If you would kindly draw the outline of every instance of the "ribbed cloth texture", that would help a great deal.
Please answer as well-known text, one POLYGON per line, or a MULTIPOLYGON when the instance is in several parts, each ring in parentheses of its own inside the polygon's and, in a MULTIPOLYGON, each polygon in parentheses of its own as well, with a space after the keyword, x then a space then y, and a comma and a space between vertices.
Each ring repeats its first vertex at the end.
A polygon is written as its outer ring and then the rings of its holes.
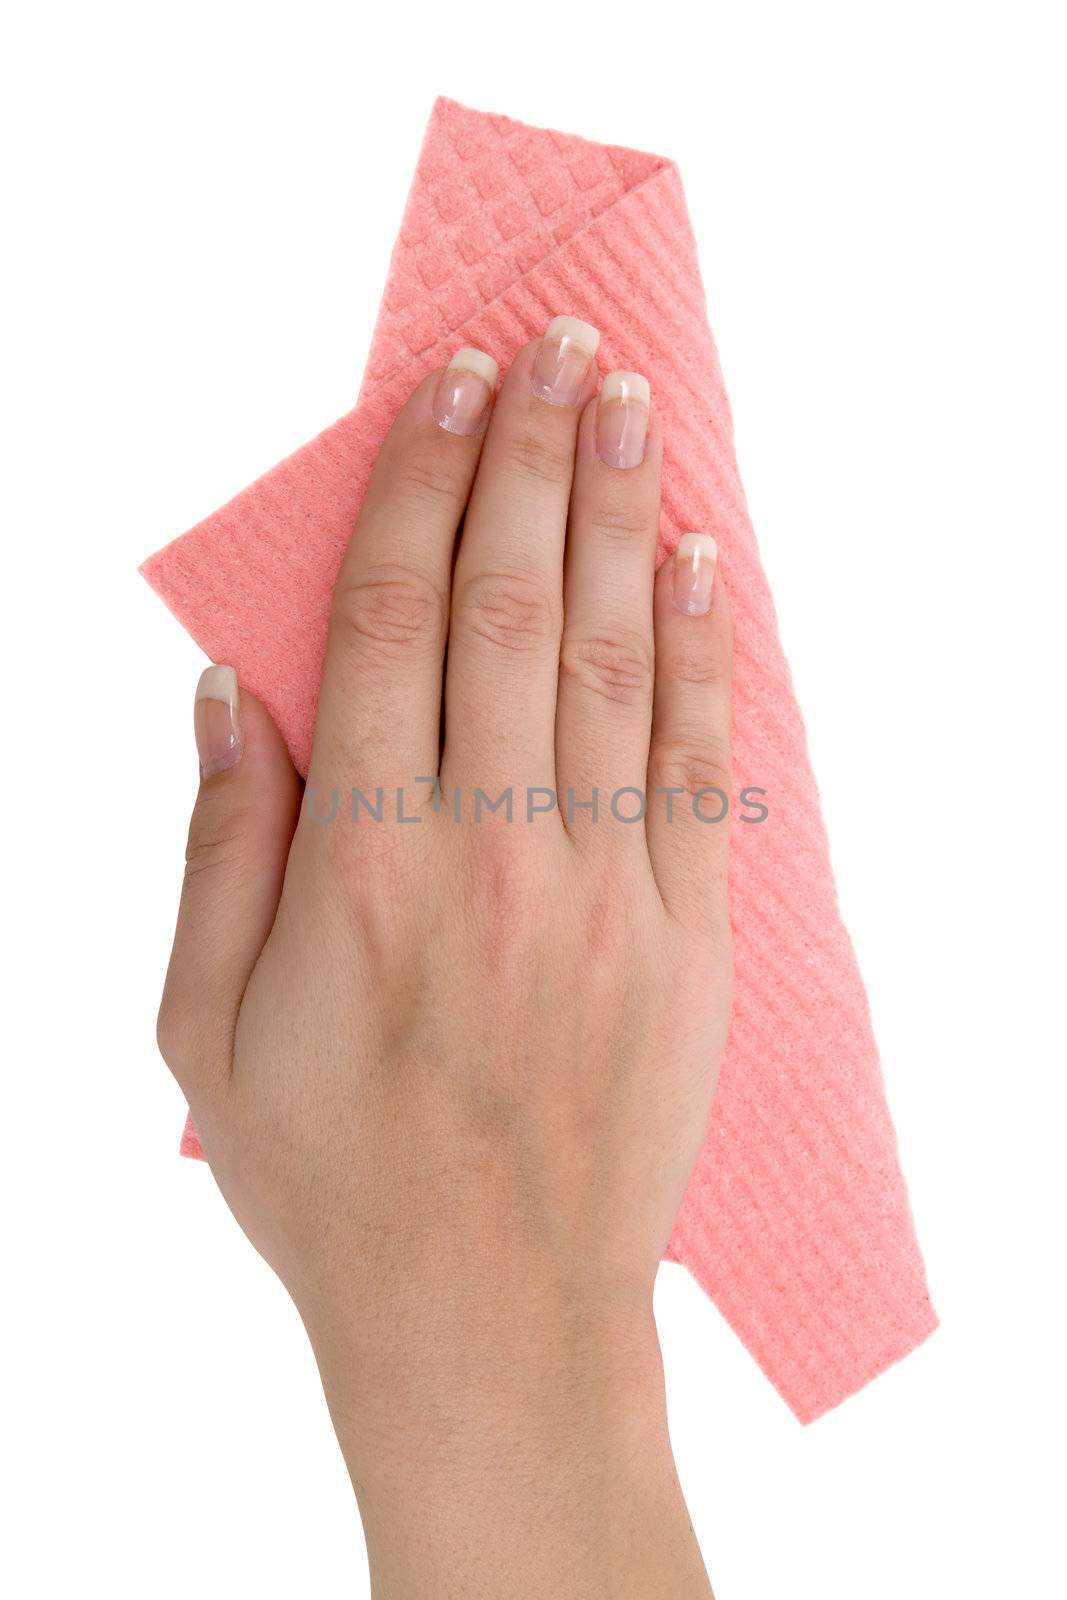
MULTIPOLYGON (((730 888, 736 971, 731 1031, 704 1148, 676 1224, 669 1254, 691 1270, 800 1419, 813 1420, 912 1349, 936 1327, 901 1173, 862 982, 839 912, 806 741, 734 458, 730 412, 706 315, 695 247, 677 168, 665 159, 529 127, 441 100, 434 107, 394 254, 357 408, 143 566, 143 573, 212 659, 230 664, 273 713, 302 772, 308 766, 332 583, 357 515, 370 468, 395 412, 419 379, 462 345, 475 345, 505 364, 558 313, 576 315, 601 329, 601 367, 642 371, 651 381, 665 440, 661 558, 688 528, 713 531, 731 604, 735 636, 734 748, 735 791, 749 783, 766 789, 767 821, 733 828, 730 888)), ((190 1124, 181 1148, 201 1154, 190 1124)))

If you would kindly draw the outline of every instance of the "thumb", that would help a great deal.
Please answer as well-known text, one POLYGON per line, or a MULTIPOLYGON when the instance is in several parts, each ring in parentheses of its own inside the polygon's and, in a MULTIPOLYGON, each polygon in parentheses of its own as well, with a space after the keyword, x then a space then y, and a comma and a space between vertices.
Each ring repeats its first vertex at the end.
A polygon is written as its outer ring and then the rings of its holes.
POLYGON ((161 1053, 188 1096, 195 1099, 228 1075, 238 1011, 251 974, 274 923, 300 802, 301 784, 276 725, 258 699, 240 694, 234 669, 216 664, 204 670, 195 693, 194 725, 202 778, 190 825, 185 874, 174 942, 156 1029, 161 1053))

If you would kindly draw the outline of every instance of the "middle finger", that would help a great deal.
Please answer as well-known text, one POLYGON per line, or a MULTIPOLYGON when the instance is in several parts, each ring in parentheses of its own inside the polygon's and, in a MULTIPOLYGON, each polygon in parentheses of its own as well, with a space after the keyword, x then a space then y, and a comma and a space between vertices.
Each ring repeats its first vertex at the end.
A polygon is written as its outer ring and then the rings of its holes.
POLYGON ((595 391, 597 331, 571 317, 557 317, 540 340, 520 352, 507 375, 496 402, 467 511, 454 574, 445 692, 445 739, 441 774, 446 783, 465 789, 514 786, 554 788, 554 730, 562 615, 562 570, 577 431, 582 408, 595 391))

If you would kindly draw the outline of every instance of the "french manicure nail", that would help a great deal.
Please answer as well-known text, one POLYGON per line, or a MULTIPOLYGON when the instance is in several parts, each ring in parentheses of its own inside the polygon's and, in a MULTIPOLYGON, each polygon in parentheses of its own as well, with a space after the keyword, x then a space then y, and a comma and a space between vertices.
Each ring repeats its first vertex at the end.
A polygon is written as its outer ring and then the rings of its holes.
POLYGON ((689 616, 703 616, 710 610, 717 558, 717 542, 707 533, 687 532, 680 539, 675 552, 673 590, 674 603, 680 611, 689 616))
POLYGON ((600 459, 607 465, 619 468, 629 468, 639 465, 643 460, 649 420, 650 385, 642 374, 621 371, 608 374, 603 381, 597 413, 597 448, 600 459))
POLYGON ((499 371, 497 362, 485 353, 473 348, 465 347, 456 352, 438 380, 433 401, 433 414, 440 427, 454 434, 468 436, 478 432, 485 421, 496 387, 499 371))
POLYGON ((549 324, 537 353, 533 370, 533 388, 538 397, 555 406, 574 406, 580 401, 601 336, 591 325, 569 316, 558 316, 549 324))
POLYGON ((212 664, 202 673, 197 687, 194 708, 194 727, 197 750, 203 777, 207 778, 232 767, 239 761, 243 749, 239 721, 239 697, 236 673, 232 667, 212 664))

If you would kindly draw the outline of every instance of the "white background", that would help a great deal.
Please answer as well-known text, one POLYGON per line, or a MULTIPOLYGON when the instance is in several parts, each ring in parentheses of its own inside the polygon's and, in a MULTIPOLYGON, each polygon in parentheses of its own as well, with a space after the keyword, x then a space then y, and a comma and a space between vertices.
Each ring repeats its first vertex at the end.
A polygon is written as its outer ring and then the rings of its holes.
POLYGON ((9 926, 4 1023, 4 1579, 11 1596, 358 1596, 366 1593, 359 1527, 301 1327, 283 1292, 237 1232, 204 1169, 176 1158, 183 1100, 155 1053, 153 1030, 196 774, 189 707, 201 657, 133 569, 145 557, 351 406, 424 123, 435 95, 675 157, 682 167, 737 429, 739 457, 809 731, 847 919, 867 978, 910 1190, 943 1327, 923 1349, 812 1428, 801 1428, 682 1269, 664 1269, 657 1293, 679 1468, 720 1600, 880 1600, 1064 1595, 1061 1172, 1064 1146, 1062 639, 1064 587, 1063 59, 1051 5, 921 4, 512 4, 112 3, 21 6, 2 39, 4 403, 4 917, 9 926))

